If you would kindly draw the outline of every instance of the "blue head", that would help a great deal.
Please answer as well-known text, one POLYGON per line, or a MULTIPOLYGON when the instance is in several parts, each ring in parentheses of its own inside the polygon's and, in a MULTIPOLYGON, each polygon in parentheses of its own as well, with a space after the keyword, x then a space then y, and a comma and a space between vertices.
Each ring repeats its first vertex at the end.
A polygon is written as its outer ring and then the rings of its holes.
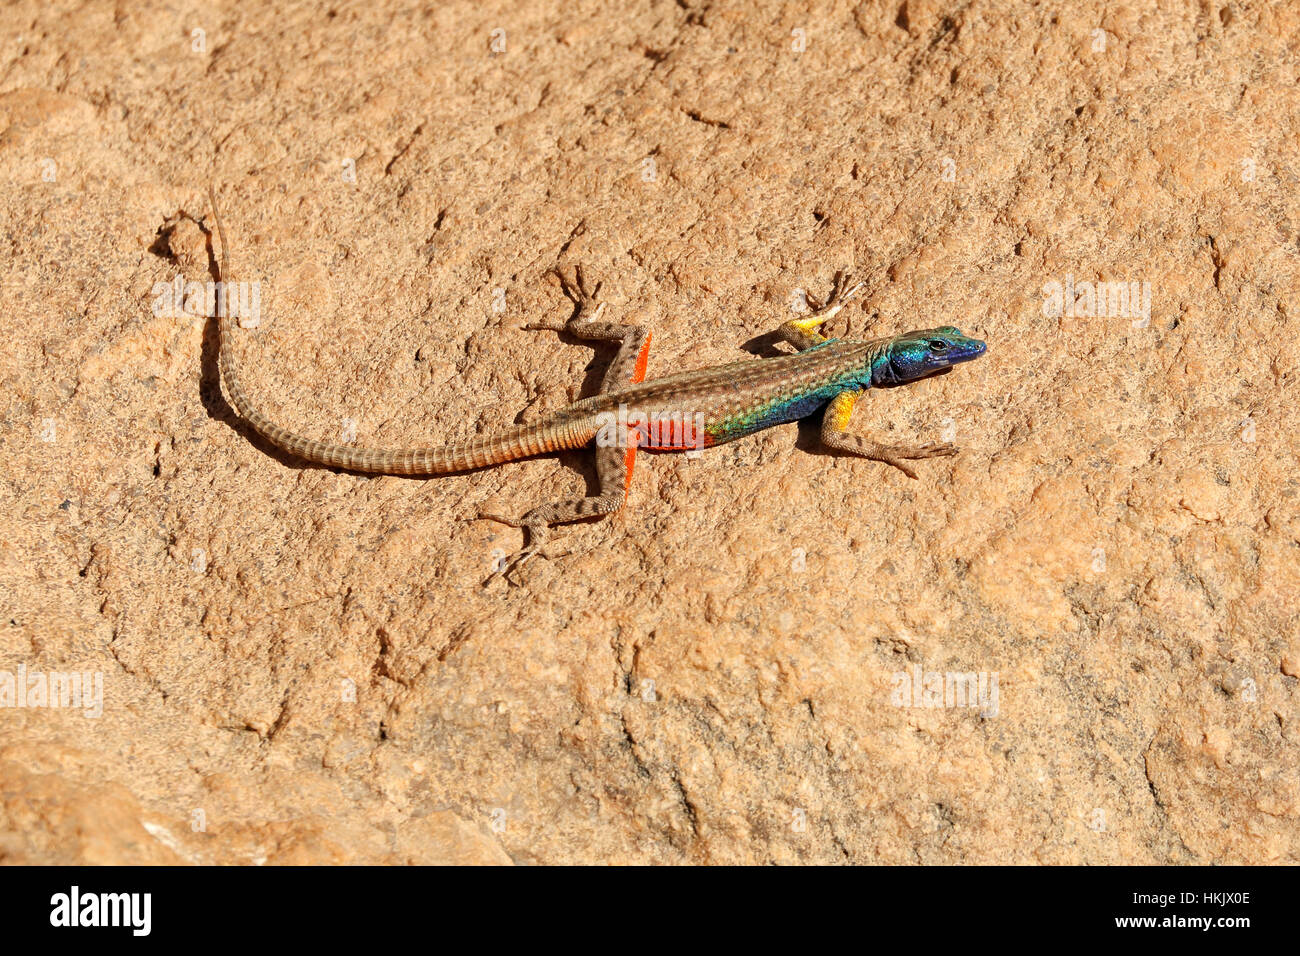
POLYGON ((945 371, 954 365, 976 359, 986 352, 986 342, 966 337, 956 327, 946 326, 937 328, 907 332, 887 340, 871 364, 871 385, 877 387, 903 384, 945 371))

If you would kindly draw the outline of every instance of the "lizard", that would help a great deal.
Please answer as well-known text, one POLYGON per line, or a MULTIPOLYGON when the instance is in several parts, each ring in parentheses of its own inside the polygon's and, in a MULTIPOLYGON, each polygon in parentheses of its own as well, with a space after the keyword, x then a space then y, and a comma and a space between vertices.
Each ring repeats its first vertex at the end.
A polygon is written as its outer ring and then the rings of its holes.
MULTIPOLYGON (((956 446, 946 442, 911 445, 881 444, 848 431, 855 404, 867 389, 898 386, 938 374, 985 354, 986 342, 966 336, 950 325, 864 340, 829 338, 818 331, 860 291, 862 283, 850 287, 847 271, 839 271, 826 301, 807 299, 812 311, 780 325, 776 336, 796 349, 793 354, 756 358, 645 380, 651 333, 645 326, 602 321, 606 303, 598 301, 601 285, 590 286, 580 265, 569 274, 555 270, 576 311, 564 324, 528 324, 524 329, 562 331, 584 341, 618 344, 616 355, 604 375, 599 392, 534 421, 460 443, 427 447, 380 448, 318 441, 274 423, 245 392, 233 344, 236 318, 228 304, 219 308, 219 366, 232 406, 250 426, 274 445, 300 459, 353 472, 401 475, 433 475, 473 470, 533 456, 594 444, 599 494, 537 506, 518 518, 480 510, 479 517, 526 529, 529 541, 510 563, 541 553, 549 526, 609 515, 623 508, 638 450, 684 451, 715 446, 822 412, 821 443, 829 449, 893 465, 914 480, 918 475, 905 461, 957 454, 956 446)), ((229 246, 211 185, 209 196, 221 246, 220 284, 229 285, 229 246)))

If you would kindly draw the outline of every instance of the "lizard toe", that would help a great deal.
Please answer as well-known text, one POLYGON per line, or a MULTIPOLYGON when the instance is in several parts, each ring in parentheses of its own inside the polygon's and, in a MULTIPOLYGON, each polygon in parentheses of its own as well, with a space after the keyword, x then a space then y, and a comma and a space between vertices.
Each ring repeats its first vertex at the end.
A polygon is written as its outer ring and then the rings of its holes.
POLYGON ((478 519, 483 520, 492 520, 513 527, 524 527, 524 520, 491 512, 481 510, 478 514, 478 519))
POLYGON ((958 449, 956 445, 951 443, 944 442, 942 443, 927 443, 919 447, 924 453, 924 457, 943 457, 957 455, 958 449))

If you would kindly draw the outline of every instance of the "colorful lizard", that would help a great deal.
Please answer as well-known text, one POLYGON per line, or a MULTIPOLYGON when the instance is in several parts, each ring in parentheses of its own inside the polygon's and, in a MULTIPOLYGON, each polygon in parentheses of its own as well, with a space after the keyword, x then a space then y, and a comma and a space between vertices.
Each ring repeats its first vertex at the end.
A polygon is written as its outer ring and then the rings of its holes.
MULTIPOLYGON (((903 461, 956 454, 953 444, 883 445, 847 432, 854 403, 867 388, 901 385, 942 372, 985 354, 985 342, 964 336, 955 326, 945 326, 863 341, 826 338, 817 331, 857 293, 841 271, 825 304, 812 302, 811 314, 781 324, 776 334, 799 350, 796 354, 748 360, 644 381, 651 335, 645 327, 600 321, 605 306, 596 302, 600 287, 589 288, 579 267, 570 278, 560 274, 562 287, 579 308, 565 325, 530 325, 525 328, 565 331, 583 340, 620 343, 598 393, 536 421, 459 444, 429 447, 380 448, 321 442, 292 432, 271 421, 248 397, 242 387, 232 344, 236 318, 227 307, 220 315, 220 368, 233 406, 258 432, 289 454, 324 465, 366 473, 430 475, 468 470, 595 443, 600 494, 542 505, 517 518, 480 512, 480 517, 528 529, 529 542, 516 561, 538 552, 550 525, 610 514, 623 507, 637 449, 683 451, 725 443, 767 428, 807 417, 825 408, 820 439, 831 449, 891 464, 913 478, 918 476, 903 461)), ((228 246, 212 189, 208 190, 222 244, 221 281, 229 284, 228 246)))

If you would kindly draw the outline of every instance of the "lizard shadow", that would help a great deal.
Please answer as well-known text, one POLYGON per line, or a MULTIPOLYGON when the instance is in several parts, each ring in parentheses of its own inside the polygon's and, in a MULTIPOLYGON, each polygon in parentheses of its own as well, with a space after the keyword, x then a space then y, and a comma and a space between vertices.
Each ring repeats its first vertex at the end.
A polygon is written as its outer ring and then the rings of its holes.
POLYGON ((777 347, 785 343, 776 330, 771 330, 755 336, 739 345, 741 349, 757 358, 769 358, 785 356, 794 354, 788 347, 784 349, 777 347))
MULTIPOLYGON (((551 330, 562 343, 592 350, 593 354, 584 371, 582 380, 578 388, 578 401, 598 394, 607 370, 612 363, 617 350, 606 347, 606 343, 587 340, 574 335, 563 329, 551 330), (611 353, 607 357, 602 353, 607 352, 611 353)), ((516 415, 515 424, 524 424, 516 415)))
POLYGON ((239 415, 225 398, 220 388, 220 364, 219 359, 220 337, 217 317, 210 316, 205 319, 201 348, 199 391, 201 403, 210 418, 229 427, 259 450, 286 467, 302 470, 321 466, 284 451, 264 437, 239 415))
MULTIPOLYGON (((579 401, 599 394, 606 374, 618 350, 604 343, 580 338, 561 328, 552 331, 562 343, 589 349, 593 353, 585 368, 574 401, 579 401)), ((600 486, 593 456, 589 453, 589 449, 577 449, 547 452, 518 460, 527 461, 536 458, 551 458, 570 470, 582 476, 586 485, 585 496, 591 496, 600 494, 600 486)), ((512 419, 515 425, 528 424, 522 417, 527 409, 523 409, 512 419)), ((592 523, 598 516, 592 518, 570 523, 576 525, 592 523)))
MULTIPOLYGON (((314 464, 282 450, 260 434, 248 423, 242 419, 222 394, 220 370, 220 335, 218 318, 215 314, 205 317, 201 339, 199 390, 200 401, 209 417, 229 427, 261 451, 287 467, 303 470, 314 464)), ((204 227, 209 262, 208 271, 213 282, 220 280, 220 271, 213 244, 211 231, 204 227)))

